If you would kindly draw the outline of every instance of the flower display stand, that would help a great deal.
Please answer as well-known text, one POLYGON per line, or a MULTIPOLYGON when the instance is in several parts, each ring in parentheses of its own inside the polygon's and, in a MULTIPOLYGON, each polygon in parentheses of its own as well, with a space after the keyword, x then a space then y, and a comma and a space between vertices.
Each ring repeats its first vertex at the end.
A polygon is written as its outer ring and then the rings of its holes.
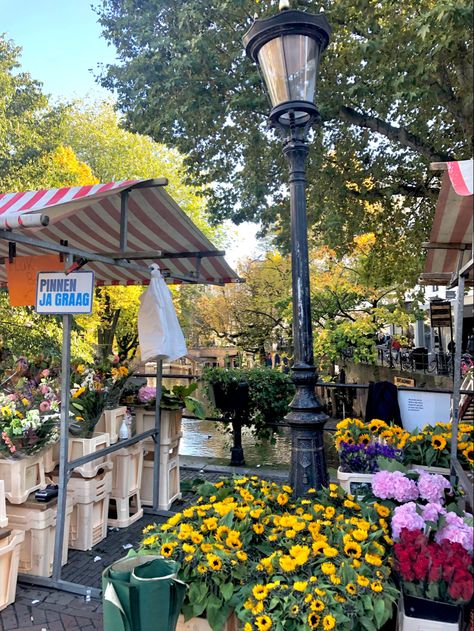
MULTIPOLYGON (((68 490, 72 495, 74 507, 70 518, 69 539, 69 548, 85 551, 89 550, 107 536, 107 522, 111 488, 112 488, 112 471, 104 471, 93 478, 84 478, 78 474, 72 474, 68 484, 68 490)), ((52 477, 53 483, 58 484, 59 478, 57 470, 52 477)))
POLYGON ((458 606, 421 598, 412 597, 402 594, 398 604, 397 631, 459 631, 461 622, 461 608, 458 606))
MULTIPOLYGON (((168 410, 162 409, 160 417, 160 445, 169 444, 181 438, 182 434, 181 428, 182 416, 182 409, 172 410, 168 410)), ((135 411, 136 417, 136 434, 155 428, 155 410, 142 407, 137 407, 135 411)), ((143 441, 145 449, 151 452, 155 447, 155 443, 152 438, 148 438, 143 441)))
MULTIPOLYGON (((179 440, 173 445, 160 447, 159 497, 159 509, 164 510, 169 510, 174 501, 181 498, 180 485, 179 450, 179 440)), ((154 453, 150 452, 144 457, 141 490, 142 501, 145 506, 151 506, 153 503, 153 483, 154 453)))
POLYGON ((0 479, 4 481, 4 489, 5 497, 11 504, 22 504, 34 490, 46 487, 44 465, 42 455, 38 455, 14 459, 0 459, 0 479))
POLYGON ((119 439, 119 431, 127 411, 127 406, 121 406, 111 409, 105 409, 102 414, 95 428, 97 432, 104 432, 109 434, 110 438, 110 444, 115 444, 119 439))
MULTIPOLYGON (((197 618, 199 617, 192 618, 186 622, 184 620, 184 616, 180 614, 175 631, 212 631, 211 627, 205 618, 197 618)), ((227 620, 221 631, 237 631, 237 619, 234 613, 232 613, 227 620)))
MULTIPOLYGON (((68 445, 68 461, 97 452, 106 447, 110 446, 110 437, 108 433, 98 432, 89 438, 70 437, 68 445)), ((103 456, 74 469, 74 472, 79 473, 82 477, 89 478, 96 476, 100 469, 111 469, 112 465, 109 456, 103 456)))
POLYGON ((17 579, 19 566, 21 545, 25 537, 25 533, 21 530, 0 530, 0 611, 13 603, 15 599, 17 579))
POLYGON ((416 465, 412 465, 412 469, 415 470, 423 470, 430 474, 436 474, 445 476, 449 476, 450 474, 450 470, 449 468, 441 467, 429 466, 414 464, 416 465))
MULTIPOLYGON (((19 566, 20 572, 37 576, 48 577, 52 575, 57 511, 57 498, 45 503, 37 502, 32 495, 26 502, 20 505, 7 504, 7 513, 10 527, 24 531, 24 541, 21 546, 19 566)), ((65 532, 69 532, 71 514, 73 509, 72 497, 68 495, 66 507, 65 532)), ((62 554, 62 565, 67 564, 68 542, 65 536, 62 554)))
POLYGON ((41 453, 43 459, 44 469, 45 473, 50 473, 58 466, 59 462, 59 443, 56 443, 45 448, 41 453))
POLYGON ((340 485, 346 492, 356 496, 362 496, 366 491, 370 489, 374 474, 369 474, 350 472, 345 472, 338 468, 337 473, 337 479, 340 485))
POLYGON ((8 520, 6 512, 5 489, 4 481, 0 479, 0 528, 6 528, 8 524, 8 520))
POLYGON ((140 491, 138 490, 124 498, 116 498, 114 497, 110 499, 107 524, 111 527, 122 528, 128 527, 143 516, 143 510, 140 497, 140 491))
POLYGON ((144 448, 142 443, 136 443, 136 444, 117 451, 111 455, 111 460, 113 464, 112 473, 112 483, 111 496, 114 498, 124 498, 137 491, 140 490, 143 466, 144 448))

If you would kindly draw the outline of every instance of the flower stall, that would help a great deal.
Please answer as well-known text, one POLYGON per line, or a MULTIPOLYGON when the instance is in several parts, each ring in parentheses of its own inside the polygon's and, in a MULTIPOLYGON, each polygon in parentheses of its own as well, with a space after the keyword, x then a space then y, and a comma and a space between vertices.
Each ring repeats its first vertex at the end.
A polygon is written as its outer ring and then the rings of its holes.
MULTIPOLYGON (((160 407, 156 406, 155 423, 149 430, 111 445, 108 431, 102 432, 107 439, 98 452, 91 448, 102 422, 112 424, 117 435, 117 420, 110 414, 101 419, 100 413, 117 392, 126 375, 124 367, 114 365, 106 375, 101 366, 71 368, 70 344, 73 314, 91 312, 95 285, 132 284, 147 285, 161 279, 163 292, 169 294, 159 269, 168 282, 218 284, 241 281, 223 258, 224 252, 217 250, 164 190, 168 180, 160 179, 134 180, 88 186, 0 195, 0 256, 7 263, 0 266, 0 286, 8 287, 11 299, 14 294, 16 305, 33 305, 35 292, 37 313, 61 315, 63 323, 62 359, 55 398, 49 398, 40 390, 42 401, 2 399, 0 406, 1 439, 0 444, 0 467, 23 466, 21 476, 10 476, 10 480, 23 477, 30 491, 45 486, 44 463, 33 463, 40 453, 59 438, 59 450, 54 454, 47 448, 48 468, 59 462, 58 480, 57 518, 54 522, 54 554, 51 577, 28 576, 28 582, 99 597, 100 592, 96 589, 62 580, 63 547, 69 502, 68 479, 73 470, 78 470, 80 477, 72 494, 84 502, 94 493, 92 488, 83 488, 88 479, 99 488, 108 489, 108 481, 97 484, 95 477, 87 478, 84 467, 100 458, 108 460, 110 455, 160 433, 160 407), (20 268, 38 270, 38 283, 34 273, 23 282, 37 285, 29 292, 19 291, 18 281, 12 282, 20 268), (48 257, 47 269, 64 270, 46 273, 39 253, 45 250, 53 254, 48 257), (86 445, 79 454, 75 451, 81 441, 86 445), (70 433, 76 447, 71 450, 69 438, 70 433)), ((153 468, 153 512, 159 511, 159 453, 153 468)), ((161 395, 161 361, 157 361, 158 399, 161 395)), ((95 540, 95 530, 83 545, 95 540)), ((162 329, 159 335, 166 337, 167 329, 162 329)))

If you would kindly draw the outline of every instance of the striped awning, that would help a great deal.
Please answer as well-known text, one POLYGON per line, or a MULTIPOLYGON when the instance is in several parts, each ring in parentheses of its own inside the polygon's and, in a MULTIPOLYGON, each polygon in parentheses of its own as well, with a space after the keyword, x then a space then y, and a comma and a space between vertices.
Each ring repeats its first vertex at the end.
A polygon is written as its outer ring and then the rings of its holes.
MULTIPOLYGON (((68 247, 119 259, 123 191, 128 191, 127 198, 126 231, 127 235, 124 259, 132 260, 139 269, 127 269, 92 259, 86 268, 94 271, 97 285, 121 285, 148 284, 150 277, 148 268, 151 263, 157 263, 169 282, 180 282, 189 278, 190 282, 227 283, 241 280, 224 259, 224 252, 217 250, 164 189, 166 179, 156 180, 131 180, 86 186, 3 194, 0 199, 0 259, 8 259, 9 253, 7 229, 12 229, 12 235, 23 235, 53 244, 67 243, 68 247), (48 225, 41 225, 41 214, 44 222, 48 225), (143 259, 140 255, 150 256, 143 259)), ((16 243, 16 256, 45 254, 45 250, 30 244, 16 243)), ((6 286, 7 280, 5 264, 0 264, 0 285, 6 286)))
POLYGON ((452 275, 467 265, 472 258, 473 230, 473 159, 459 162, 435 163, 431 167, 444 171, 429 242, 423 245, 427 252, 424 272, 421 276, 421 280, 425 283, 442 285, 450 283, 452 275))

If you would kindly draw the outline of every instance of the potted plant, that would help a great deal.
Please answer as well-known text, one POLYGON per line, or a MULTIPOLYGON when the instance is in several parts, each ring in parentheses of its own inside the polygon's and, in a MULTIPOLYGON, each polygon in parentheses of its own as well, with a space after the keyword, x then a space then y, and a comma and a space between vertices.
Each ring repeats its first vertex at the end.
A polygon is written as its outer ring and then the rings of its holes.
MULTIPOLYGON (((409 465, 423 466, 432 472, 449 475, 452 428, 451 423, 438 423, 434 425, 425 425, 420 432, 414 432, 409 438, 404 449, 404 462, 409 465)), ((465 468, 474 468, 474 425, 470 423, 460 423, 458 427, 458 458, 465 468)))
POLYGON ((337 473, 337 477, 340 484, 347 492, 357 495, 368 491, 374 474, 380 469, 380 458, 401 462, 403 455, 402 447, 406 444, 407 432, 396 426, 391 426, 381 420, 373 420, 366 424, 362 420, 346 418, 337 424, 334 439, 340 462, 337 473))
POLYGON ((142 552, 160 554, 176 561, 178 565, 177 577, 189 586, 182 610, 186 621, 200 616, 206 618, 213 631, 221 631, 231 611, 235 612, 245 631, 280 629, 287 631, 304 631, 317 628, 330 629, 378 630, 388 620, 399 593, 390 578, 388 523, 379 523, 378 507, 356 502, 335 484, 317 493, 313 488, 305 498, 292 498, 292 488, 252 476, 222 480, 215 484, 207 482, 198 487, 199 500, 162 524, 147 527, 142 543, 142 552))

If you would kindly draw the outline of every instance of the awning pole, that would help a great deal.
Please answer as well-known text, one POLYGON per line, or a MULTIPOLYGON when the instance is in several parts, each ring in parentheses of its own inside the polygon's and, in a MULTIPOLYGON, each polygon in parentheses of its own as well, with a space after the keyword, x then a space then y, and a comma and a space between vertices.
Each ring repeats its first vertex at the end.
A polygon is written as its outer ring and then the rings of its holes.
POLYGON ((453 384, 452 407, 452 427, 451 450, 451 481, 454 485, 456 481, 456 472, 454 467, 454 463, 457 459, 458 439, 459 408, 460 400, 461 376, 462 331, 463 327, 464 297, 465 280, 463 275, 459 273, 457 288, 458 291, 456 304, 455 325, 455 346, 454 365, 453 384))
POLYGON ((156 370, 156 395, 155 418, 155 425, 156 433, 154 437, 155 444, 154 449, 153 483, 153 510, 158 512, 159 508, 160 465, 161 455, 160 439, 161 421, 161 416, 160 403, 162 395, 162 385, 163 363, 162 359, 157 359, 156 370))
MULTIPOLYGON (((60 580, 62 564, 63 545, 65 534, 68 538, 70 533, 65 533, 65 527, 67 503, 67 489, 68 473, 67 469, 68 459, 68 433, 70 398, 70 370, 71 348, 71 335, 72 315, 66 313, 63 317, 61 380, 60 436, 59 482, 56 523, 52 579, 56 581, 60 580)), ((65 258, 65 270, 72 264, 72 256, 68 255, 65 258)))

